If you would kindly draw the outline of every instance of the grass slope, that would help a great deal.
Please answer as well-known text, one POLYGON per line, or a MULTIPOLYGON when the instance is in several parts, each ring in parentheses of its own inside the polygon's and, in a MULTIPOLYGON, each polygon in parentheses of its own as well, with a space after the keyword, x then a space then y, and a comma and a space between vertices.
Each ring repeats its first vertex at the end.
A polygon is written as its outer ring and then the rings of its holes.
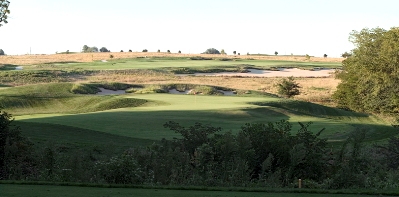
POLYGON ((127 107, 135 107, 144 104, 147 100, 142 100, 113 96, 105 96, 83 95, 73 94, 71 91, 73 84, 67 83, 61 83, 55 84, 51 84, 31 85, 12 88, 0 89, 0 105, 7 111, 15 115, 28 114, 53 113, 83 113, 127 107))

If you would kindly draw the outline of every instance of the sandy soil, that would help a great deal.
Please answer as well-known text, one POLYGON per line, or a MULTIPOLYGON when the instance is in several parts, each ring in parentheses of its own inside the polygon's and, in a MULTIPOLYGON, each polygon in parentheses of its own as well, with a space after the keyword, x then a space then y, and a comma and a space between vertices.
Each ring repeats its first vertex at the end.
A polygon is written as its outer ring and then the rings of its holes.
POLYGON ((117 90, 117 91, 105 89, 103 88, 98 88, 102 91, 100 92, 98 92, 97 95, 117 95, 126 94, 125 90, 117 90))

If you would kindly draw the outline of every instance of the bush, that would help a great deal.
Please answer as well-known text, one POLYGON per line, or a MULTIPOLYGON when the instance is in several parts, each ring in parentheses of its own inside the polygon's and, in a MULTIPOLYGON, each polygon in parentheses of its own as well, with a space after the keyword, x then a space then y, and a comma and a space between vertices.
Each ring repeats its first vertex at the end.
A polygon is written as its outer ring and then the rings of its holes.
POLYGON ((160 53, 160 49, 158 49, 157 52, 160 53))
POLYGON ((171 53, 170 50, 167 50, 167 53, 171 53))
POLYGON ((111 53, 109 56, 110 58, 114 58, 114 57, 111 53))
POLYGON ((142 52, 148 52, 148 50, 147 49, 143 49, 142 52))
POLYGON ((299 88, 300 88, 299 84, 295 82, 294 78, 292 76, 287 78, 286 78, 282 80, 278 85, 277 83, 278 90, 278 94, 279 94, 287 98, 290 98, 296 95, 299 95, 300 93, 299 88))
POLYGON ((5 55, 4 51, 1 49, 0 50, 0 55, 5 55))
POLYGON ((122 49, 120 52, 124 52, 122 49))
POLYGON ((310 57, 307 53, 305 56, 307 60, 310 60, 310 57))
POLYGON ((181 52, 179 49, 178 53, 180 54, 181 52))

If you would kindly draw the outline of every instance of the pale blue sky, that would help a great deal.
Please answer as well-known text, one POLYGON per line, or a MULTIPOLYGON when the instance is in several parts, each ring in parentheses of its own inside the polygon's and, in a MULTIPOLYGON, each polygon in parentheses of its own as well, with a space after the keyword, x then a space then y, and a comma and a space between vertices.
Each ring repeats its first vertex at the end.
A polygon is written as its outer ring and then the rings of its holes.
POLYGON ((398 25, 399 17, 399 1, 395 0, 246 0, 116 0, 109 1, 94 0, 11 0, 10 8, 11 12, 9 23, 0 28, 0 47, 8 54, 27 54, 32 47, 32 54, 50 54, 67 50, 74 51, 80 51, 83 45, 95 46, 99 48, 104 46, 114 52, 124 50, 140 51, 144 49, 176 52, 180 50, 184 53, 200 53, 211 47, 224 50, 230 55, 234 50, 242 54, 251 53, 263 53, 272 54, 277 51, 281 54, 307 54, 317 56, 321 56, 325 53, 332 57, 338 56, 345 51, 352 49, 353 45, 348 42, 349 33, 353 30, 360 30, 365 27, 373 28, 378 26, 387 29, 398 25))

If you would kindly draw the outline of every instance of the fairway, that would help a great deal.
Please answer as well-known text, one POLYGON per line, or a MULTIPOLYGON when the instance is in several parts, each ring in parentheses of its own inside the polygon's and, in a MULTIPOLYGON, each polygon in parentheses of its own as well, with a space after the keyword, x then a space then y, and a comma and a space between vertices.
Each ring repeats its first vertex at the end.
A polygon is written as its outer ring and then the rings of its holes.
POLYGON ((122 188, 101 188, 87 187, 65 186, 37 185, 22 185, 0 184, 1 197, 47 197, 51 196, 64 197, 96 197, 103 196, 122 197, 126 196, 135 197, 185 197, 189 196, 192 197, 228 197, 232 196, 239 197, 273 197, 277 196, 286 197, 353 197, 357 196, 361 197, 366 195, 338 194, 320 194, 298 193, 278 193, 256 192, 245 192, 223 191, 209 191, 187 190, 175 190, 153 189, 122 188))
POLYGON ((272 67, 294 67, 311 68, 315 67, 336 68, 343 66, 340 62, 311 62, 289 61, 265 60, 259 60, 237 59, 233 61, 221 61, 217 59, 211 60, 191 60, 188 58, 163 58, 149 57, 147 58, 121 59, 109 60, 105 62, 99 61, 84 63, 52 63, 37 65, 28 65, 23 67, 24 70, 72 70, 76 69, 91 70, 115 70, 138 69, 163 69, 167 68, 171 69, 182 68, 200 69, 213 68, 226 68, 246 65, 258 68, 265 69, 272 67))
MULTIPOLYGON (((171 139, 180 135, 163 128, 163 124, 169 121, 174 121, 186 126, 199 122, 222 128, 223 132, 230 131, 234 133, 238 132, 245 123, 260 123, 275 122, 284 119, 293 123, 293 135, 300 126, 295 122, 313 122, 311 129, 314 133, 326 127, 326 129, 321 136, 335 142, 344 140, 349 132, 353 130, 355 124, 363 124, 367 123, 371 126, 384 126, 368 117, 352 117, 343 111, 331 116, 316 116, 308 115, 295 111, 271 106, 282 99, 269 97, 210 96, 198 95, 148 94, 130 94, 117 96, 118 97, 134 98, 148 101, 147 103, 138 107, 116 109, 89 113, 75 114, 64 114, 60 113, 48 114, 37 114, 16 116, 16 123, 21 122, 43 123, 47 124, 62 125, 106 133, 118 136, 123 136, 133 138, 151 140, 159 140, 163 138, 171 139), (254 103, 264 103, 259 106, 254 103), (347 115, 347 118, 339 117, 347 115), (271 103, 269 107, 267 103, 271 103)), ((379 137, 377 134, 376 139, 382 139, 387 136, 379 137)))

